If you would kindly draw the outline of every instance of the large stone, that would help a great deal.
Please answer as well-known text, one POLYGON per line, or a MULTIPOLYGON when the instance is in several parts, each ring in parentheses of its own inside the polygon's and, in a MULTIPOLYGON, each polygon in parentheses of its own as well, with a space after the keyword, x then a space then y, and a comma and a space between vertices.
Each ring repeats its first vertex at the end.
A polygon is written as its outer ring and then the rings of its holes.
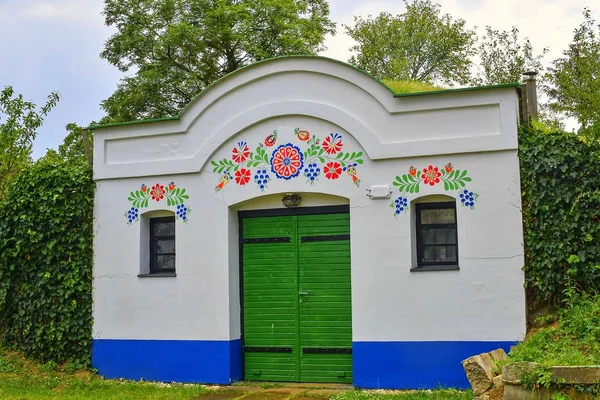
POLYGON ((496 388, 497 387, 503 386, 502 375, 498 375, 493 378, 493 384, 496 388))
POLYGON ((502 380, 505 385, 520 385, 523 373, 532 371, 537 365, 537 363, 531 362, 517 362, 504 365, 502 369, 502 380))
POLYGON ((462 362, 463 367, 474 392, 478 396, 483 394, 492 386, 493 374, 493 370, 495 366, 495 362, 506 358, 506 354, 502 348, 489 353, 484 353, 470 357, 462 362))
POLYGON ((600 382, 600 366, 555 366, 550 368, 552 375, 552 379, 560 383, 590 384, 595 384, 600 382))
POLYGON ((505 360, 509 357, 508 356, 504 349, 500 348, 499 349, 493 350, 493 351, 489 353, 493 360, 496 362, 500 361, 505 360))
POLYGON ((517 385, 508 385, 503 387, 504 391, 503 400, 550 400, 550 395, 548 390, 544 389, 539 391, 531 390, 526 389, 521 386, 517 385))

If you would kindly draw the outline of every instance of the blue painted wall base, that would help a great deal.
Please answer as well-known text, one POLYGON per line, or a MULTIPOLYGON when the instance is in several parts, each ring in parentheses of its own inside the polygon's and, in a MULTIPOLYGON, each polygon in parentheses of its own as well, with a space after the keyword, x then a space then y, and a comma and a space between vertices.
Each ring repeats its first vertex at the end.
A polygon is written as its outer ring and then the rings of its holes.
MULTIPOLYGON (((242 352, 241 341, 137 340, 98 339, 93 341, 92 352, 92 364, 103 377, 168 382, 190 382, 220 384, 228 384, 242 379, 242 352)), ((466 388, 470 387, 460 362, 470 356, 500 348, 507 350, 517 342, 475 342, 446 341, 442 342, 353 342, 354 387, 370 389, 433 389, 445 387, 466 388)))
POLYGON ((143 379, 148 381, 177 382, 190 382, 220 384, 226 384, 241 380, 241 340, 225 341, 156 340, 144 340, 98 339, 93 341, 92 348, 92 364, 105 378, 123 378, 133 380, 143 379))
POLYGON ((461 361, 471 356, 499 348, 507 350, 517 342, 482 342, 450 341, 439 342, 353 342, 354 382, 355 387, 371 389, 432 389, 450 387, 462 389, 466 389, 470 387, 463 369, 461 361))

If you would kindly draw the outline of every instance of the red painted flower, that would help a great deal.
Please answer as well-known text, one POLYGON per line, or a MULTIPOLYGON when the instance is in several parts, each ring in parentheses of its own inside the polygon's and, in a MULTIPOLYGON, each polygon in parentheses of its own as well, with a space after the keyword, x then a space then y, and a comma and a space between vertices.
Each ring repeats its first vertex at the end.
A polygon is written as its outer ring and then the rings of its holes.
POLYGON ((251 177, 251 173, 250 169, 242 168, 235 172, 235 182, 240 185, 245 185, 250 181, 251 177))
POLYGON ((324 170, 325 177, 328 179, 334 180, 339 178, 342 173, 342 168, 339 162, 329 162, 329 163, 325 165, 324 170))
POLYGON ((174 182, 170 182, 168 186, 169 190, 169 191, 173 191, 174 190, 176 186, 174 182))
POLYGON ((428 168, 424 168, 421 177, 424 181, 425 184, 429 184, 430 186, 434 186, 435 184, 440 182, 441 173, 438 168, 439 167, 433 167, 431 164, 428 168))
POLYGON ((161 185, 157 183, 155 186, 153 186, 150 193, 153 200, 159 201, 163 199, 166 192, 164 188, 164 185, 161 185))
POLYGON ((417 169, 413 166, 412 165, 409 169, 409 172, 413 177, 416 176, 417 172, 417 169))
POLYGON ((146 193, 147 189, 147 186, 144 184, 142 184, 141 187, 142 192, 145 193, 146 193))
POLYGON ((248 158, 250 154, 250 150, 248 147, 246 142, 238 142, 238 147, 233 149, 233 153, 232 157, 233 161, 239 164, 245 162, 248 158))
POLYGON ((323 142, 322 146, 326 153, 331 155, 336 154, 341 151, 343 145, 342 140, 342 136, 337 133, 331 133, 323 142))
POLYGON ((276 149, 273 152, 271 160, 271 168, 277 177, 277 178, 289 180, 299 175, 303 166, 304 157, 299 147, 289 143, 284 145, 281 145, 276 149))
POLYGON ((445 171, 446 173, 450 173, 453 169, 453 165, 450 163, 448 163, 445 167, 445 171))

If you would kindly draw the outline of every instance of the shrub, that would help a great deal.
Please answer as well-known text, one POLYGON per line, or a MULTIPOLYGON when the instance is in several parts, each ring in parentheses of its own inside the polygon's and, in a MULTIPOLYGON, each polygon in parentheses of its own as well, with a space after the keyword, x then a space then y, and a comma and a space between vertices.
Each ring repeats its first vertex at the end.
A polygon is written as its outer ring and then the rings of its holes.
POLYGON ((600 283, 600 142, 585 143, 576 135, 562 132, 545 133, 533 128, 520 128, 520 150, 525 250, 525 273, 526 287, 532 290, 535 296, 542 300, 557 304, 564 299, 563 291, 571 284, 578 292, 597 293, 600 283))
POLYGON ((93 201, 94 189, 90 167, 71 165, 65 162, 42 160, 24 170, 8 189, 6 197, 0 204, 0 298, 0 330, 4 345, 20 350, 29 356, 44 361, 69 362, 88 367, 90 361, 92 313, 92 273, 93 201))

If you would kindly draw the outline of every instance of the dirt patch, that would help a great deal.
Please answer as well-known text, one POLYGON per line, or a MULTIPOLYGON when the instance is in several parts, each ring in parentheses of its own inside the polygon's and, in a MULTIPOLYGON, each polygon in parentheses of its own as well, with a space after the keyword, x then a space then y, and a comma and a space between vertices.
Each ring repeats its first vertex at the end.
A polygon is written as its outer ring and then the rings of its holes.
POLYGON ((275 389, 263 390, 253 393, 251 393, 244 397, 243 400, 272 400, 293 398, 300 393, 304 392, 304 390, 298 390, 287 388, 280 389, 275 389))
POLYGON ((336 389, 317 389, 315 390, 311 390, 307 392, 307 396, 314 399, 315 398, 321 398, 328 399, 342 392, 342 390, 336 389))
POLYGON ((198 397, 195 399, 202 400, 231 400, 243 397, 245 392, 237 390, 212 390, 198 397))

